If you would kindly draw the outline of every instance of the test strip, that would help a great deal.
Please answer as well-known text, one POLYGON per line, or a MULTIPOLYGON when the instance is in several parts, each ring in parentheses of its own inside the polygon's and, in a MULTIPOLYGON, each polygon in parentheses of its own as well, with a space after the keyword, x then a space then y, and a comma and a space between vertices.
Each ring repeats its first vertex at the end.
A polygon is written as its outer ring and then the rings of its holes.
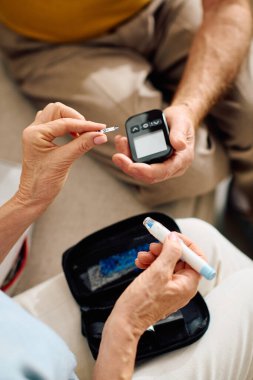
POLYGON ((108 127, 104 129, 103 129, 99 132, 106 133, 104 134, 108 133, 113 132, 119 129, 119 126, 115 125, 114 126, 108 127))

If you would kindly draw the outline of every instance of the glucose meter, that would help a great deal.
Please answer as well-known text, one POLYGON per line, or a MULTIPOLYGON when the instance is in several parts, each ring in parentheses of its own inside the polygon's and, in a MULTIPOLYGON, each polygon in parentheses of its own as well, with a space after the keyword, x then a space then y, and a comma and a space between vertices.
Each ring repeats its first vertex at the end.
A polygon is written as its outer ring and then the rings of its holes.
POLYGON ((125 124, 126 132, 132 156, 133 162, 146 163, 148 164, 165 161, 174 152, 169 140, 169 129, 163 111, 154 109, 132 116, 128 118, 125 124))

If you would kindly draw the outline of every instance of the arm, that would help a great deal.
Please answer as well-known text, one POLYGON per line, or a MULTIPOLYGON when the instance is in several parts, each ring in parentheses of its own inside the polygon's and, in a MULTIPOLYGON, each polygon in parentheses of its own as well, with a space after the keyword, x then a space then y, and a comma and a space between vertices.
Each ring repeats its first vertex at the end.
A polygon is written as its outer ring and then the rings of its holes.
POLYGON ((107 141, 107 137, 102 133, 97 131, 105 128, 104 124, 95 123, 85 120, 84 117, 74 110, 60 103, 51 103, 42 111, 38 112, 34 122, 23 131, 23 156, 22 171, 19 189, 15 195, 5 204, 0 209, 0 262, 2 261, 16 241, 21 235, 44 211, 58 194, 62 187, 67 177, 71 165, 75 160, 88 151, 96 144, 101 144, 107 141), (76 137, 73 141, 61 146, 56 145, 53 141, 56 137, 62 136, 66 134, 71 134, 76 137))
POLYGON ((118 153, 113 156, 114 163, 123 171, 137 180, 151 184, 182 175, 191 164, 194 158, 195 132, 200 122, 234 79, 247 52, 251 38, 252 26, 252 19, 249 0, 203 0, 203 21, 193 41, 188 60, 182 77, 171 105, 164 110, 166 118, 170 127, 170 140, 175 152, 172 157, 160 164, 147 165, 132 163, 131 157, 126 137, 117 137, 115 142, 118 153))
POLYGON ((99 350, 99 354, 94 369, 93 380, 127 380, 131 379, 134 369, 137 346, 140 336, 138 331, 134 332, 134 327, 124 319, 124 316, 114 315, 118 312, 114 312, 107 321, 103 330, 102 339, 99 350))
POLYGON ((252 20, 249 0, 203 0, 203 21, 201 26, 196 35, 190 51, 188 61, 182 78, 171 106, 182 105, 188 107, 192 114, 194 126, 196 129, 200 122, 217 100, 225 91, 230 83, 233 81, 248 50, 251 37, 252 27, 252 20))
MULTIPOLYGON (((188 265, 178 261, 181 255, 181 248, 177 241, 176 233, 172 233, 162 246, 161 244, 150 244, 150 252, 143 252, 139 253, 136 263, 140 268, 148 268, 138 276, 123 293, 115 304, 114 308, 105 325, 103 332, 99 353, 94 372, 94 380, 127 380, 131 379, 134 370, 136 351, 138 342, 141 336, 147 328, 165 316, 174 312, 188 303, 191 298, 195 295, 200 277, 195 271, 191 269, 188 265), (153 257, 157 257, 156 261, 153 257)), ((184 242, 202 256, 202 253, 188 240, 184 242)))

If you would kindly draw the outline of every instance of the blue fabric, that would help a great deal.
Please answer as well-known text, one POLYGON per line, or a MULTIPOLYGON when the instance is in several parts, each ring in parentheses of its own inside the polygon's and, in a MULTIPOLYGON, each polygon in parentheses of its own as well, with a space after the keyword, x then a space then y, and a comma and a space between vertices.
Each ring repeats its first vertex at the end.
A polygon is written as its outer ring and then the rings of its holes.
POLYGON ((43 323, 32 316, 19 305, 1 291, 0 293, 0 380, 22 380, 26 379, 33 380, 76 380, 77 378, 74 372, 76 361, 74 356, 65 343, 56 333, 43 323))

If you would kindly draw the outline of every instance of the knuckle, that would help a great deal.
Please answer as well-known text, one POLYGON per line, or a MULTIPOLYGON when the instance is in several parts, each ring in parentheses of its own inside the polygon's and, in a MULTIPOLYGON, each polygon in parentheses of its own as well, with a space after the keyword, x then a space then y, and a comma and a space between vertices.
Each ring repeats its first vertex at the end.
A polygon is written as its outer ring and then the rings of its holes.
POLYGON ((146 177, 146 182, 149 184, 153 184, 159 181, 155 178, 155 176, 151 174, 148 174, 146 177))
POLYGON ((23 142, 27 142, 31 140, 32 136, 33 136, 34 130, 30 125, 29 127, 28 127, 23 130, 22 137, 23 142))
POLYGON ((171 170, 168 168, 162 176, 161 179, 163 181, 167 180, 170 176, 171 174, 171 170))
POLYGON ((62 107, 63 105, 64 104, 58 101, 53 104, 58 107, 62 107))
POLYGON ((55 103, 51 102, 43 109, 51 108, 55 106, 55 103))
POLYGON ((183 167, 179 169, 175 176, 180 176, 184 174, 185 174, 186 170, 187 172, 188 167, 187 165, 187 167, 183 167))
POLYGON ((42 110, 43 114, 47 114, 47 112, 51 112, 52 108, 56 107, 55 106, 54 103, 51 102, 47 104, 42 110))
POLYGON ((36 114, 36 117, 40 115, 42 111, 43 110, 38 110, 36 114))

